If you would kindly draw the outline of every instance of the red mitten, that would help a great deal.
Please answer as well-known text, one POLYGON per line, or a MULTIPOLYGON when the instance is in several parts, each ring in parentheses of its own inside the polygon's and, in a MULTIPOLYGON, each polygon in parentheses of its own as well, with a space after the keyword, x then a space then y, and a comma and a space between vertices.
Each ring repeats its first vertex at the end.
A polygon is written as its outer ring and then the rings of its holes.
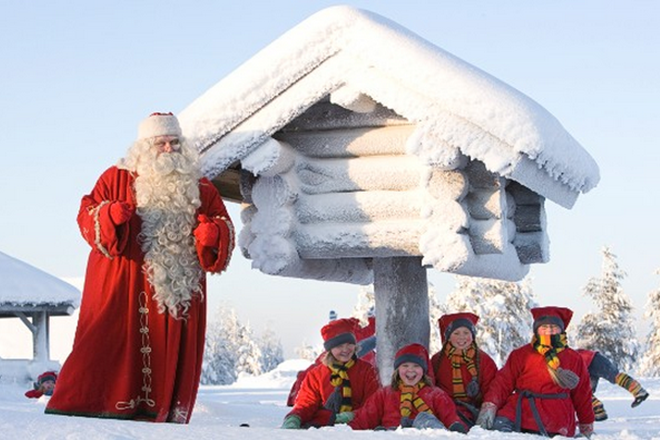
POLYGON ((29 398, 40 398, 43 394, 44 393, 40 390, 30 390, 26 392, 25 391, 25 396, 29 398))
POLYGON ((125 202, 117 201, 110 204, 109 210, 109 214, 112 222, 117 226, 126 223, 130 219, 134 212, 135 208, 131 205, 125 202))
POLYGON ((219 235, 219 230, 216 224, 212 222, 208 221, 202 221, 194 231, 194 235, 197 242, 201 245, 205 247, 210 247, 218 245, 219 235))

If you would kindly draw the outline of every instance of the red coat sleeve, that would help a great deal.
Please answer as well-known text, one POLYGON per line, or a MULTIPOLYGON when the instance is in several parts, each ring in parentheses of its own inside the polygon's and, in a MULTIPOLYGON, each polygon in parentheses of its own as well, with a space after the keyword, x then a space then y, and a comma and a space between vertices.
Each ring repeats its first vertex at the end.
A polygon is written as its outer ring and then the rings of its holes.
POLYGON ((198 211, 198 215, 204 215, 218 227, 219 233, 219 237, 218 244, 213 247, 206 247, 196 244, 197 251, 201 266, 206 272, 219 273, 225 270, 228 266, 235 243, 235 234, 233 224, 228 214, 225 206, 215 186, 207 179, 203 178, 200 182, 200 196, 202 203, 198 211))
POLYGON ((386 405, 387 389, 382 387, 369 397, 363 406, 354 412, 354 419, 348 424, 352 429, 361 430, 373 429, 383 424, 383 417, 386 405))
POLYGON ((91 193, 83 196, 77 219, 82 236, 94 250, 109 258, 117 256, 123 253, 129 236, 129 230, 132 222, 127 222, 119 226, 115 226, 110 219, 109 207, 112 202, 123 201, 135 205, 132 195, 131 186, 132 178, 127 171, 111 167, 102 174, 96 183, 91 193))
POLYGON ((498 370, 497 366, 493 360, 486 352, 480 351, 480 385, 481 395, 484 396, 488 391, 492 382, 496 375, 498 370))
POLYGON ((332 391, 332 387, 329 383, 329 374, 326 374, 327 366, 320 364, 311 369, 306 375, 303 381, 295 401, 294 407, 286 416, 294 415, 300 418, 301 424, 305 425, 313 421, 321 426, 328 425, 331 417, 331 412, 323 408, 324 403, 327 396, 332 391), (325 388, 330 388, 329 393, 325 388))
POLYGON ((580 354, 576 353, 575 360, 571 366, 571 370, 575 372, 579 376, 580 380, 578 386, 571 391, 571 398, 575 407, 578 419, 580 424, 592 423, 595 421, 595 417, 593 409, 591 384, 587 366, 580 354))

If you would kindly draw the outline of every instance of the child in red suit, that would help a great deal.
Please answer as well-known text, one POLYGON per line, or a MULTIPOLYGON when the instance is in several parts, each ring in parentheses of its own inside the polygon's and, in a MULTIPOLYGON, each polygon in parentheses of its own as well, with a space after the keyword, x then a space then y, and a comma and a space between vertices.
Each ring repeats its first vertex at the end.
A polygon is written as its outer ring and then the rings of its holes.
POLYGON ((472 313, 467 312, 463 313, 444 314, 438 321, 443 342, 443 348, 431 358, 431 362, 435 378, 435 384, 441 388, 453 398, 460 418, 469 427, 473 427, 483 399, 498 369, 492 358, 478 347, 475 341, 475 327, 480 317, 472 313))
POLYGON ((371 364, 360 359, 356 355, 357 342, 355 335, 355 322, 350 319, 339 319, 329 323, 321 329, 326 354, 321 364, 317 365, 306 374, 292 410, 285 417, 282 428, 294 429, 334 425, 335 419, 343 413, 358 409, 379 387, 377 372, 371 364))
POLYGON ((394 429, 400 427, 447 429, 464 433, 468 430, 460 421, 457 415, 455 406, 450 397, 441 389, 433 385, 432 381, 427 374, 429 363, 428 353, 425 347, 419 344, 410 344, 400 349, 395 355, 394 370, 390 386, 382 388, 369 398, 363 407, 359 409, 352 415, 348 413, 337 418, 337 422, 349 422, 350 427, 357 430, 372 429, 394 429))
POLYGON ((540 307, 531 309, 534 320, 532 342, 512 351, 503 367, 497 374, 485 396, 477 422, 482 428, 508 432, 529 432, 551 437, 557 435, 572 438, 575 434, 577 417, 580 434, 589 438, 593 432, 594 414, 591 402, 592 396, 588 371, 579 353, 567 346, 566 329, 574 312, 563 307, 540 307))

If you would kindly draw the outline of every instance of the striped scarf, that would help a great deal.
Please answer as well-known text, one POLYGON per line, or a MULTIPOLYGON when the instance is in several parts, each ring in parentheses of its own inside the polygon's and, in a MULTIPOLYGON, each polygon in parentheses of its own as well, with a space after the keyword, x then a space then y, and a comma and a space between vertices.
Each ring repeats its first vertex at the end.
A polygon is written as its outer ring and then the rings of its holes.
POLYGON ((444 353, 451 362, 452 370, 452 393, 454 399, 468 401, 470 397, 466 391, 462 374, 461 365, 465 364, 471 376, 471 380, 476 380, 478 376, 477 359, 477 353, 476 344, 473 342, 468 349, 459 351, 450 343, 445 344, 444 353))
POLYGON ((579 377, 574 372, 570 370, 560 368, 560 361, 557 354, 568 347, 566 332, 561 333, 553 335, 534 335, 532 342, 533 348, 539 353, 544 356, 548 369, 550 375, 556 384, 563 388, 574 389, 577 385, 579 381, 579 377))
POLYGON ((557 370, 561 364, 557 354, 562 351, 567 347, 567 340, 566 333, 563 332, 555 335, 534 335, 532 342, 533 346, 536 351, 544 356, 547 364, 552 370, 557 370))
POLYGON ((348 371, 355 363, 355 358, 353 358, 344 364, 340 364, 334 363, 328 367, 331 372, 330 382, 335 388, 325 405, 327 409, 329 409, 336 413, 352 411, 352 392, 350 380, 348 375, 348 371))
POLYGON ((418 391, 422 389, 426 385, 422 380, 415 385, 411 386, 405 385, 400 379, 398 388, 401 392, 400 399, 400 412, 402 417, 409 418, 412 413, 414 407, 417 411, 417 413, 426 412, 434 416, 432 409, 418 396, 418 391))

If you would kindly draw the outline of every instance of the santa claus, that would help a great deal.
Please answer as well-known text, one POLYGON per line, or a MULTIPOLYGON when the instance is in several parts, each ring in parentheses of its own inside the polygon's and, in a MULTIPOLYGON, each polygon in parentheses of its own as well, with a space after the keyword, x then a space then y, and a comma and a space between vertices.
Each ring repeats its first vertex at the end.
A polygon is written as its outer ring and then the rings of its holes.
POLYGON ((234 244, 234 229, 220 196, 210 180, 201 177, 197 152, 185 142, 176 117, 170 113, 154 113, 140 124, 136 141, 122 160, 102 174, 91 193, 83 197, 78 217, 81 233, 91 247, 78 323, 73 348, 59 375, 57 388, 46 408, 46 413, 184 423, 189 422, 198 389, 204 344, 206 308, 206 272, 218 273, 226 270, 234 244))

